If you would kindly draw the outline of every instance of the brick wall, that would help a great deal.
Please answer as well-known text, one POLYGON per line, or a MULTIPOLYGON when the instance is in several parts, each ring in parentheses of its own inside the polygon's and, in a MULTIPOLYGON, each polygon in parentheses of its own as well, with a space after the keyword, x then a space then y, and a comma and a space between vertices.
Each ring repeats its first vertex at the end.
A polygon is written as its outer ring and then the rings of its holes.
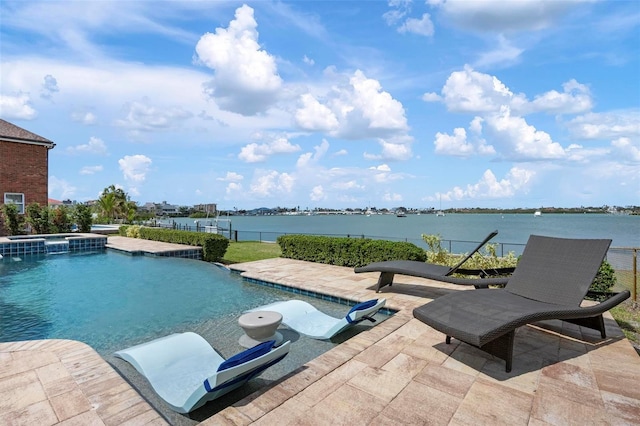
MULTIPOLYGON (((30 144, 0 141, 0 204, 4 203, 4 193, 24 193, 25 208, 28 204, 36 202, 43 206, 48 206, 48 150, 45 146, 30 144)), ((0 223, 0 235, 4 235, 4 226, 0 223)))

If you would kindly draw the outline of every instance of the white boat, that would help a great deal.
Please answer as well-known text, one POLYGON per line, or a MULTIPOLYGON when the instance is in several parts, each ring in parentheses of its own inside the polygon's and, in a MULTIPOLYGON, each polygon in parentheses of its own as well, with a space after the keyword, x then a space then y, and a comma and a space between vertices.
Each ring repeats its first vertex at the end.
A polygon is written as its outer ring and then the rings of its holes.
POLYGON ((440 210, 439 210, 436 212, 436 216, 445 216, 445 215, 444 211, 440 210))
POLYGON ((534 216, 537 217, 541 216, 542 215, 541 211, 538 210, 534 212, 534 216))

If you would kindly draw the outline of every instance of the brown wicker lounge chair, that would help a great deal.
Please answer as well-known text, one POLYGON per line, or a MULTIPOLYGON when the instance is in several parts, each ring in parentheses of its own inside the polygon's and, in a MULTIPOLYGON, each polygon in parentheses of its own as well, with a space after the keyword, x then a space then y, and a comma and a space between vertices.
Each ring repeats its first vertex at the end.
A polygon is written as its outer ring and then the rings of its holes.
POLYGON ((469 253, 456 265, 452 267, 437 264, 408 260, 395 260, 371 263, 365 266, 355 268, 354 273, 375 272, 380 272, 376 290, 378 292, 385 286, 391 286, 395 274, 405 275, 431 279, 459 285, 472 285, 476 288, 488 288, 489 285, 505 285, 508 279, 506 278, 478 279, 459 278, 451 276, 455 273, 466 275, 476 275, 483 278, 491 276, 510 274, 515 270, 513 268, 479 269, 462 269, 461 266, 486 244, 490 240, 498 234, 497 230, 492 232, 476 247, 469 253))
POLYGON ((531 235, 515 271, 504 288, 478 291, 463 291, 446 295, 413 310, 414 317, 446 335, 446 344, 450 343, 452 337, 476 347, 506 361, 506 371, 511 372, 515 331, 518 327, 541 320, 560 319, 600 331, 602 338, 606 337, 602 314, 631 296, 629 291, 623 291, 594 306, 581 307, 581 303, 586 295, 608 250, 611 240, 564 239, 531 235))

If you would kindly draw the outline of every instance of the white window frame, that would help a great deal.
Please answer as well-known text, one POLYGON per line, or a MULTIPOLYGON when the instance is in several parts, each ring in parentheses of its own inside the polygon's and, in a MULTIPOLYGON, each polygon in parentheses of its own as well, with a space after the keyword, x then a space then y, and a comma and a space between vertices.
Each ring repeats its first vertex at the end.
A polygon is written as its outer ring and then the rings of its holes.
POLYGON ((4 204, 13 204, 17 206, 18 208, 18 213, 20 214, 24 214, 25 210, 25 200, 24 193, 4 193, 4 204), (20 196, 22 200, 21 202, 17 202, 13 199, 9 198, 12 196, 20 196))

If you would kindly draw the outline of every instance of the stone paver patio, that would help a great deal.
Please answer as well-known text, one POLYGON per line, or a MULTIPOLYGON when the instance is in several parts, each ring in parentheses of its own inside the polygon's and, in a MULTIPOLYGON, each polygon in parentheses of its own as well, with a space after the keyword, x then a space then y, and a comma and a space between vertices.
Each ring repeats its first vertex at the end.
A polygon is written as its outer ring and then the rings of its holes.
MULTIPOLYGON (((261 425, 475 424, 545 425, 588 424, 640 424, 640 358, 609 314, 605 317, 608 339, 602 340, 597 332, 559 321, 550 321, 520 328, 517 334, 512 373, 504 373, 504 362, 456 340, 446 346, 443 335, 413 318, 412 309, 450 291, 476 291, 428 280, 397 276, 393 286, 378 294, 373 291, 378 274, 354 274, 352 269, 280 258, 233 265, 247 277, 361 301, 379 297, 387 297, 387 306, 398 311, 394 316, 332 349, 271 386, 251 395, 201 423, 205 425, 261 425)), ((165 424, 164 420, 94 351, 83 343, 61 340, 0 343, 0 424, 165 424)), ((118 244, 126 246, 126 238, 118 244)))

